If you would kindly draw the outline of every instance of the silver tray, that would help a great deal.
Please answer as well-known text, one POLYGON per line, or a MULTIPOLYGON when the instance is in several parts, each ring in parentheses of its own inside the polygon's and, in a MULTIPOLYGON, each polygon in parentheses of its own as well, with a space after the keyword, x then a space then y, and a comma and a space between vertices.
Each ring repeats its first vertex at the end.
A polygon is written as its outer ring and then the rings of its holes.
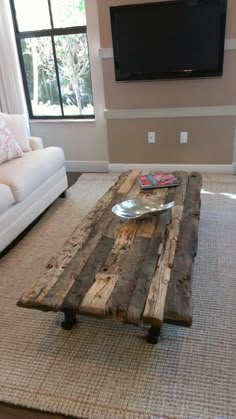
POLYGON ((146 200, 140 198, 136 198, 138 199, 135 199, 124 201, 112 207, 112 212, 118 216, 122 218, 128 219, 132 219, 145 216, 145 215, 159 213, 167 210, 171 208, 175 205, 175 202, 173 201, 167 204, 158 204, 154 202, 149 202, 146 200))

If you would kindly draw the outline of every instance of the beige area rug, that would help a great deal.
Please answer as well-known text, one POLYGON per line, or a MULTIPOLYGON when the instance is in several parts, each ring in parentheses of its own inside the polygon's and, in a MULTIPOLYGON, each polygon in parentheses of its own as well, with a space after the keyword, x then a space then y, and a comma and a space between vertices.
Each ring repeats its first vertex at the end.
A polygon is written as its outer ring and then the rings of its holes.
POLYGON ((66 199, 59 199, 25 238, 0 261, 0 400, 18 405, 85 418, 182 418, 186 419, 211 418, 236 418, 236 232, 236 177, 204 175, 198 254, 195 262, 193 287, 194 313, 193 327, 189 329, 168 325, 163 326, 161 340, 157 346, 146 343, 146 329, 84 317, 80 317, 80 322, 72 331, 65 331, 60 326, 62 314, 47 313, 16 307, 16 301, 39 274, 51 256, 57 252, 82 218, 100 196, 109 188, 116 176, 112 174, 84 174, 70 190, 66 199))

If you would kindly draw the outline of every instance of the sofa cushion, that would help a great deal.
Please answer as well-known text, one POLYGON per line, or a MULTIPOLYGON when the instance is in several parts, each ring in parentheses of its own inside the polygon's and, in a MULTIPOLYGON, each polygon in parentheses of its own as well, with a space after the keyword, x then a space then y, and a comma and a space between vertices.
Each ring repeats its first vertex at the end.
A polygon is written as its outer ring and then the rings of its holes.
POLYGON ((0 116, 0 163, 19 157, 23 156, 23 153, 21 149, 16 141, 14 137, 6 125, 3 119, 0 116))
POLYGON ((63 166, 65 158, 62 148, 56 147, 48 147, 46 148, 25 153, 23 158, 9 161, 0 166, 0 182, 9 186, 16 202, 22 201, 27 196, 59 169, 63 166))
POLYGON ((9 208, 13 205, 15 201, 12 193, 10 188, 8 186, 1 184, 0 185, 0 215, 1 215, 9 208))
POLYGON ((29 128, 27 124, 26 119, 24 115, 12 114, 0 113, 0 118, 2 118, 7 126, 10 130, 18 143, 22 151, 26 152, 31 150, 29 139, 30 135, 29 128))

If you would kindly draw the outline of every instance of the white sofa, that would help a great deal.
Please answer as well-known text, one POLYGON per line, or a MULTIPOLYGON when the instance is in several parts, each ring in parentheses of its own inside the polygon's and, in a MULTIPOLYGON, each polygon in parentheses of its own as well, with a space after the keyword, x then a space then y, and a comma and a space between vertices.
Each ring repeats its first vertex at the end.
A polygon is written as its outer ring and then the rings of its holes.
MULTIPOLYGON (((66 190, 68 186, 66 173, 64 165, 65 158, 63 150, 59 147, 44 147, 41 139, 37 137, 31 137, 28 133, 28 143, 27 148, 31 151, 23 151, 23 157, 11 159, 0 164, 0 253, 35 219, 57 198, 66 190)), ((17 132, 13 132, 16 139, 17 139, 17 132)), ((0 114, 1 118, 6 114, 0 114)), ((13 131, 17 131, 15 125, 13 131)))

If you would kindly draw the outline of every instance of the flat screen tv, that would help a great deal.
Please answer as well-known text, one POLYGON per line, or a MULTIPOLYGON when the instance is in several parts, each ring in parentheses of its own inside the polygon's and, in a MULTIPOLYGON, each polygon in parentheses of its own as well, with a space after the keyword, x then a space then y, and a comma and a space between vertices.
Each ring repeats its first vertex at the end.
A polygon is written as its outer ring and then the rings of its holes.
POLYGON ((164 1, 151 3, 133 4, 110 7, 112 38, 116 81, 171 79, 221 76, 223 72, 224 47, 227 0, 177 0, 175 1, 164 1))

